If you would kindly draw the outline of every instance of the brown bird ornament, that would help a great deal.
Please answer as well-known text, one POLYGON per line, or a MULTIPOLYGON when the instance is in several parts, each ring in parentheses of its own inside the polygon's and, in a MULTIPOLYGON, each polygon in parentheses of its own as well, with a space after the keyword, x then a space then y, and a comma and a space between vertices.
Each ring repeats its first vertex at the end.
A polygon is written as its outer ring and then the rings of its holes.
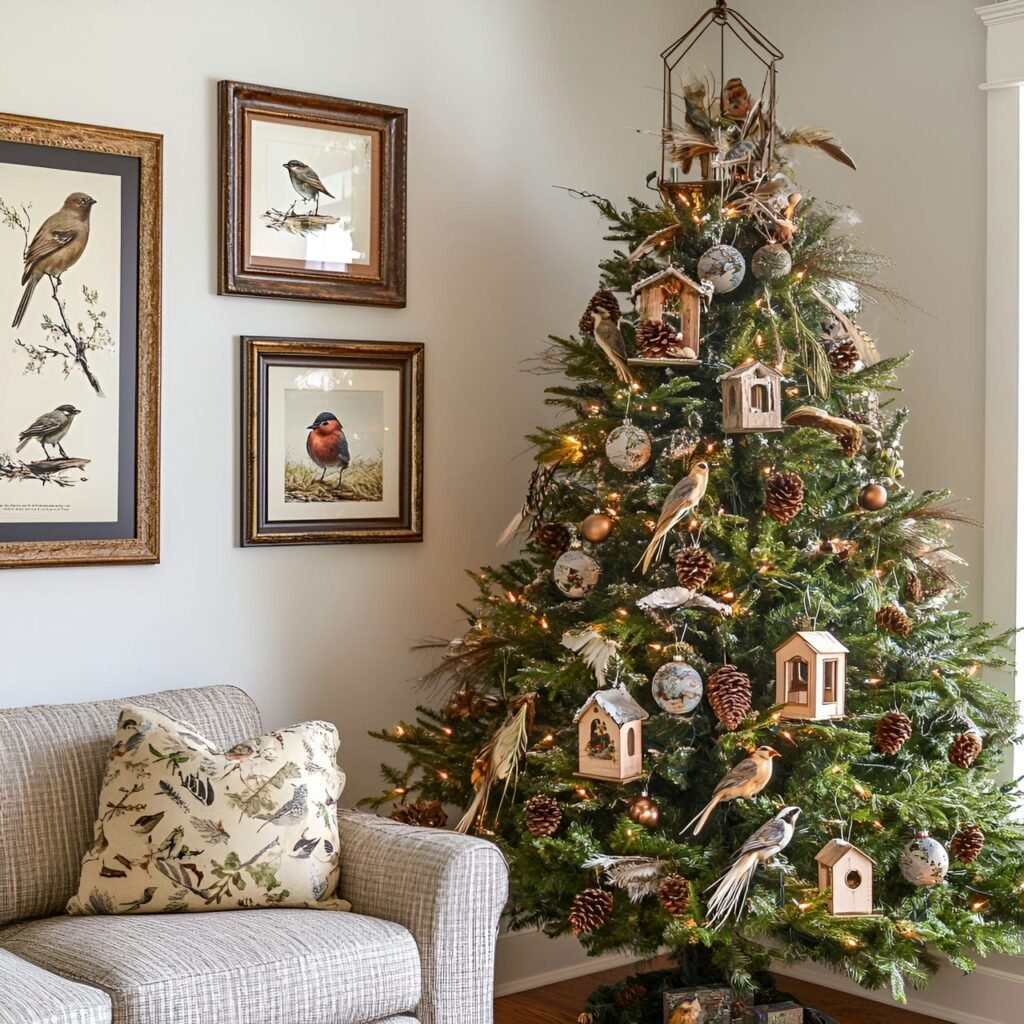
POLYGON ((615 370, 617 377, 623 384, 630 385, 635 381, 628 367, 626 346, 617 322, 609 316, 606 310, 596 309, 592 312, 595 340, 602 351, 615 370))
POLYGON ((698 506, 705 494, 708 482, 709 468, 708 463, 700 461, 672 488, 665 500, 651 540, 637 566, 642 566, 642 571, 645 575, 652 562, 661 556, 668 534, 689 514, 698 506))
POLYGON ((20 284, 25 286, 12 326, 16 328, 21 324, 36 287, 43 276, 48 276, 59 285, 61 276, 81 258, 89 239, 91 210, 97 201, 83 192, 73 192, 66 198, 62 207, 44 221, 29 244, 24 257, 24 269, 20 284))
POLYGON ((738 763, 719 781, 714 790, 711 799, 701 812, 684 828, 684 832, 693 826, 693 835, 698 835, 719 803, 742 799, 749 799, 762 791, 770 781, 772 776, 774 759, 781 756, 772 746, 761 745, 751 755, 738 763))

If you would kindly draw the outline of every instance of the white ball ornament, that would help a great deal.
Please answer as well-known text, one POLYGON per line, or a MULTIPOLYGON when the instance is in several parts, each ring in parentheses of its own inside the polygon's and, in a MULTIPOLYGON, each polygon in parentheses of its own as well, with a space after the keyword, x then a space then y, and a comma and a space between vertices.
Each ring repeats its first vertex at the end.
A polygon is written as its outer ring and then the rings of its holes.
POLYGON ((650 436, 642 429, 625 420, 623 424, 611 431, 606 439, 605 452, 610 463, 616 468, 627 473, 637 472, 646 465, 652 455, 652 444, 650 436))
POLYGON ((572 547, 564 553, 555 561, 552 572, 554 581, 559 590, 569 598, 578 599, 584 598, 595 588, 600 575, 600 568, 597 562, 578 547, 572 547))
POLYGON ((703 281, 708 281, 716 294, 723 294, 733 291, 741 285, 746 271, 745 259, 738 249, 725 243, 710 247, 698 260, 697 268, 699 278, 703 281))
POLYGON ((928 831, 918 831, 915 837, 902 850, 899 857, 899 868, 904 878, 913 885, 920 887, 933 887, 943 883, 949 868, 948 853, 940 842, 929 835, 928 831))
POLYGON ((693 711, 701 701, 703 694, 703 680, 699 673, 691 666, 680 659, 669 662, 659 668, 652 679, 652 695, 661 708, 666 712, 673 715, 684 715, 693 711))
POLYGON ((792 269, 792 258, 788 250, 782 244, 772 243, 763 246, 756 251, 751 261, 751 271, 754 277, 760 280, 774 281, 788 275, 792 269))

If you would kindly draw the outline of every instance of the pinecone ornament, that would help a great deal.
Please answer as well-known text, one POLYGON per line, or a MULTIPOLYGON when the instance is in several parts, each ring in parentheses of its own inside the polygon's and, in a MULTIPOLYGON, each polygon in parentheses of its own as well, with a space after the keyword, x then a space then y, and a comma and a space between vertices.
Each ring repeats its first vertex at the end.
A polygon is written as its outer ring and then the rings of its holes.
POLYGON ((531 835, 536 838, 543 838, 553 835, 560 826, 562 818, 562 812, 557 800, 550 796, 541 794, 531 797, 528 801, 525 809, 527 828, 531 835))
POLYGON ((621 310, 617 298, 609 289, 601 288, 591 298, 579 323, 579 329, 582 334, 592 334, 594 329, 594 323, 592 314, 595 310, 600 309, 616 322, 622 318, 621 310))
POLYGON ((883 755, 895 755, 910 737, 912 733, 912 721, 907 715, 899 711, 893 710, 884 714, 877 723, 876 732, 876 742, 883 755))
POLYGON ((707 680, 707 694, 708 700, 717 718, 727 730, 734 731, 751 711, 751 679, 734 665, 726 664, 717 669, 707 680))
POLYGON ((765 485, 765 502, 766 510, 771 517, 781 524, 788 524, 804 507, 804 487, 802 479, 796 474, 791 472, 780 472, 771 477, 765 485))
POLYGON ((572 539, 572 534, 568 527, 560 523, 537 523, 530 535, 531 539, 538 547, 552 558, 557 558, 569 549, 572 539))
POLYGON ((951 763, 964 770, 969 769, 973 765, 983 748, 982 738, 977 731, 968 731, 954 737, 948 752, 948 756, 951 763))
POLYGON ((846 375, 853 371, 860 359, 860 354, 856 344, 850 337, 834 341, 827 349, 827 355, 832 371, 838 375, 846 375))
POLYGON ((687 911, 690 901, 690 888, 688 880, 677 874, 669 874, 660 881, 657 891, 657 899, 661 906, 669 913, 673 915, 679 915, 687 911))
POLYGON ((395 809, 390 816, 394 820, 407 824, 421 827, 436 828, 444 828, 447 823, 447 814, 438 800, 418 800, 413 803, 405 804, 395 809))
POLYGON ((688 589, 696 591, 701 590, 708 582, 714 570, 716 563, 714 557, 705 549, 693 545, 682 549, 675 557, 675 566, 677 578, 680 585, 688 589))
POLYGON ((669 324, 661 320, 642 320, 636 331, 636 342, 638 353, 644 358, 666 358, 679 346, 679 340, 675 331, 669 324))
POLYGON ((976 825, 966 825, 960 827, 954 835, 950 844, 951 851, 956 858, 965 864, 971 863, 977 859, 983 847, 985 835, 981 828, 976 825))
POLYGON ((840 447, 844 455, 849 458, 852 458, 858 454, 862 447, 863 443, 863 434, 860 432, 855 432, 851 431, 840 436, 839 441, 840 447))
POLYGON ((616 993, 614 998, 617 1006, 623 1009, 633 1006, 640 1002, 645 996, 647 991, 644 985, 636 981, 629 981, 622 986, 616 993))
POLYGON ((588 888, 578 893, 574 899, 568 916, 568 920, 573 934, 578 935, 590 934, 599 929, 606 923, 613 906, 613 894, 599 888, 588 888))
POLYGON ((924 586, 917 574, 913 572, 908 572, 906 576, 903 589, 904 599, 911 603, 918 604, 925 600, 926 594, 924 586))
POLYGON ((447 718, 464 719, 479 717, 495 707, 498 703, 498 699, 492 696, 480 694, 467 687, 462 687, 451 695, 446 705, 442 709, 443 716, 447 718))
POLYGON ((876 613, 875 618, 876 625, 881 629, 905 639, 909 636, 912 630, 912 622, 902 609, 895 605, 883 605, 876 613))

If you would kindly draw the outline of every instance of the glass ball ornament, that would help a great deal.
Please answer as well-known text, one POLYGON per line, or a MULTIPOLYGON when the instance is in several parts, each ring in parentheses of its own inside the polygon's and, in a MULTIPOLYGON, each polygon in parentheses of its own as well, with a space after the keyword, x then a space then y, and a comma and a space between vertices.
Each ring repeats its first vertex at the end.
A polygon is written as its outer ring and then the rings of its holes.
POLYGON ((879 511, 887 504, 888 496, 886 487, 879 483, 872 483, 865 486, 861 491, 858 498, 858 503, 862 509, 870 511, 879 511))
POLYGON ((754 277, 760 280, 774 281, 784 277, 792 271, 792 258, 788 250, 783 245, 776 243, 771 243, 763 246, 756 251, 751 261, 751 271, 754 277))
POLYGON ((666 713, 673 715, 684 715, 693 711, 701 701, 703 694, 703 680, 699 673, 680 658, 664 664, 656 671, 651 684, 653 698, 666 713))
POLYGON ((604 513, 597 510, 585 518, 580 525, 580 534, 587 541, 591 543, 603 543, 609 536, 613 526, 613 521, 611 517, 604 513))
POLYGON ((581 599, 587 596, 597 584, 600 574, 600 568, 597 562, 578 547, 571 547, 555 561, 552 571, 554 581, 559 590, 568 597, 575 599, 581 599))
POLYGON ((637 472, 646 465, 652 455, 652 442, 647 432, 627 420, 608 434, 605 447, 606 457, 615 468, 627 473, 637 472))
POLYGON ((703 281, 708 281, 716 294, 723 294, 733 291, 741 285, 746 271, 745 257, 735 247, 721 243, 706 250, 697 262, 698 277, 703 281))
POLYGON ((656 803, 645 794, 635 798, 630 804, 627 810, 628 815, 632 821, 646 828, 655 828, 660 820, 660 809, 656 803))
POLYGON ((899 868, 904 878, 913 885, 926 888, 936 886, 944 882, 949 866, 949 856, 943 845, 926 831, 917 831, 915 837, 903 847, 899 857, 899 868))

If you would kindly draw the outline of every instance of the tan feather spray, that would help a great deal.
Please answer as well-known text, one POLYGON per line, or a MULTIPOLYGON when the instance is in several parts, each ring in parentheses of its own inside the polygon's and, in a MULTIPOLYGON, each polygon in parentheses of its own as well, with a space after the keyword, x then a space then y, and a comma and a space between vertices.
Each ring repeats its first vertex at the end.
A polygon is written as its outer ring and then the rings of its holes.
POLYGON ((839 140, 827 129, 805 126, 781 132, 779 136, 779 143, 786 146, 797 145, 818 149, 844 165, 856 170, 856 164, 842 146, 839 140))

